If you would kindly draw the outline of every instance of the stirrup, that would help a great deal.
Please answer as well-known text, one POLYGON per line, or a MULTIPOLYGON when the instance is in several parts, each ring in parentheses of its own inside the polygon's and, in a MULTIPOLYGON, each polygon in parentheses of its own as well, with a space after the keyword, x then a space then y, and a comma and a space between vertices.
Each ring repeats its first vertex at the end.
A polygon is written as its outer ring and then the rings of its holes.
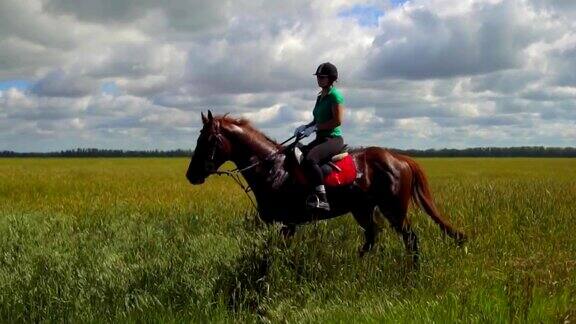
POLYGON ((319 196, 315 193, 312 193, 307 197, 306 202, 306 206, 310 209, 325 211, 330 211, 330 206, 328 202, 320 200, 319 196))

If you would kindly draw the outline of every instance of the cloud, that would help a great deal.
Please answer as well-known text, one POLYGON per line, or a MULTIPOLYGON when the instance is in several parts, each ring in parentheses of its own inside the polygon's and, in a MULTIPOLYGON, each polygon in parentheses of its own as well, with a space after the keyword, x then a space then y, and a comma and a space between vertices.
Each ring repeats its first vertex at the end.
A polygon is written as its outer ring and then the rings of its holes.
POLYGON ((70 59, 69 54, 79 47, 89 34, 94 34, 94 27, 80 24, 66 16, 56 16, 46 15, 43 11, 41 0, 20 1, 14 0, 2 0, 0 4, 0 78, 29 77, 44 68, 60 64, 64 64, 70 59))
POLYGON ((149 76, 163 75, 166 72, 170 72, 171 65, 176 65, 180 68, 184 61, 184 54, 173 46, 167 45, 159 45, 154 42, 146 41, 140 42, 125 42, 105 49, 106 54, 98 58, 90 68, 86 74, 96 78, 111 78, 136 79, 149 76))
POLYGON ((576 23, 576 8, 571 2, 556 0, 482 0, 344 1, 201 1, 170 0, 165 2, 124 0, 35 0, 25 1, 7 0, 0 2, 0 104, 0 149, 29 150, 63 149, 82 146, 134 149, 167 148, 192 148, 200 123, 200 112, 210 109, 215 113, 246 117, 270 136, 281 139, 289 137, 297 125, 309 121, 318 90, 313 73, 320 62, 330 61, 338 66, 341 77, 337 84, 346 98, 344 126, 345 141, 353 145, 379 145, 404 148, 457 147, 488 145, 573 145, 576 116, 576 23), (21 81, 30 86, 15 86, 21 81))
POLYGON ((50 72, 39 80, 32 86, 31 91, 38 96, 55 97, 81 97, 86 96, 94 92, 98 87, 98 83, 93 79, 85 77, 72 75, 62 70, 56 70, 50 72))
POLYGON ((302 123, 307 123, 312 118, 310 113, 298 111, 289 106, 281 105, 275 105, 268 108, 260 109, 256 112, 243 113, 242 116, 250 120, 259 127, 266 128, 275 128, 287 125, 297 126, 302 123))
POLYGON ((537 36, 537 31, 531 24, 531 14, 526 7, 517 1, 487 2, 479 2, 463 1, 467 4, 461 11, 452 12, 441 9, 447 5, 446 1, 434 3, 429 6, 414 4, 403 6, 384 16, 380 21, 380 31, 374 40, 366 66, 366 73, 369 78, 375 79, 388 77, 412 79, 446 78, 465 75, 475 75, 521 67, 525 62, 523 51, 537 36))
POLYGON ((28 41, 17 38, 0 38, 0 78, 19 78, 30 75, 39 68, 59 62, 61 53, 57 50, 52 49, 48 49, 28 41))
POLYGON ((558 18, 562 19, 567 18, 573 18, 576 13, 576 3, 572 1, 560 0, 530 0, 529 2, 537 9, 547 14, 552 14, 558 18))
POLYGON ((178 30, 195 31, 206 29, 216 25, 227 23, 228 6, 226 2, 208 1, 197 1, 169 0, 161 2, 150 0, 102 0, 98 1, 86 0, 46 0, 42 8, 53 15, 66 14, 74 16, 77 20, 93 23, 119 25, 129 25, 135 21, 152 17, 162 20, 158 26, 164 23, 168 27, 178 30))

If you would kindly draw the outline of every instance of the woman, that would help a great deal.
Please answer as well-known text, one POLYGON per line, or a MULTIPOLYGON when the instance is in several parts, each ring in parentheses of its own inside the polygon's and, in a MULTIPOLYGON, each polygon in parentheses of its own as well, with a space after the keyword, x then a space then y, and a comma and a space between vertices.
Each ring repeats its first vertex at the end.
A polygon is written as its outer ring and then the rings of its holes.
POLYGON ((344 146, 341 129, 343 114, 344 104, 344 99, 341 93, 333 85, 338 77, 337 68, 332 64, 327 62, 320 65, 317 69, 315 75, 316 75, 318 84, 322 89, 317 98, 313 113, 314 119, 311 123, 298 127, 294 134, 298 136, 307 136, 316 131, 316 139, 307 145, 304 150, 305 154, 303 165, 306 174, 315 192, 308 197, 306 203, 309 208, 326 211, 331 210, 326 195, 326 191, 323 182, 323 175, 319 164, 326 161, 332 156, 339 153, 344 146))

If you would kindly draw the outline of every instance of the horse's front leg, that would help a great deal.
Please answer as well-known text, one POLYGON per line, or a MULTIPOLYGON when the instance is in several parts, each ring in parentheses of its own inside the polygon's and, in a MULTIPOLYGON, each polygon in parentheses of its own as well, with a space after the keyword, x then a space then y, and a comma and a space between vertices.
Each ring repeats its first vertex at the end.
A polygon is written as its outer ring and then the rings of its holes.
POLYGON ((373 221, 374 206, 370 205, 366 206, 363 206, 352 211, 353 216, 358 223, 364 230, 365 241, 363 245, 359 251, 359 256, 362 257, 366 253, 371 251, 374 246, 378 232, 377 224, 373 221))
POLYGON ((296 225, 294 224, 283 224, 283 225, 280 230, 280 232, 285 240, 293 237, 295 235, 296 229, 296 225))

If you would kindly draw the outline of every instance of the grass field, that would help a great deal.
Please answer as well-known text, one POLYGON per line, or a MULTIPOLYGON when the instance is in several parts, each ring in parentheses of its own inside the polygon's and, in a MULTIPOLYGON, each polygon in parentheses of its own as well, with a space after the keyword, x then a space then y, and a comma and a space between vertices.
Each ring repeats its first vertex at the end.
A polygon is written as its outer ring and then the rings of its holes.
POLYGON ((0 319, 5 322, 24 321, 203 321, 374 322, 576 322, 576 159, 419 159, 428 174, 435 199, 441 211, 471 237, 465 248, 457 248, 450 239, 445 238, 428 216, 412 208, 411 214, 421 245, 421 270, 410 271, 402 242, 384 221, 376 251, 359 260, 357 253, 363 234, 350 215, 302 227, 291 241, 283 241, 276 226, 264 227, 256 221, 248 199, 231 179, 213 176, 203 186, 190 186, 184 177, 188 159, 143 159, 0 159, 0 319))

